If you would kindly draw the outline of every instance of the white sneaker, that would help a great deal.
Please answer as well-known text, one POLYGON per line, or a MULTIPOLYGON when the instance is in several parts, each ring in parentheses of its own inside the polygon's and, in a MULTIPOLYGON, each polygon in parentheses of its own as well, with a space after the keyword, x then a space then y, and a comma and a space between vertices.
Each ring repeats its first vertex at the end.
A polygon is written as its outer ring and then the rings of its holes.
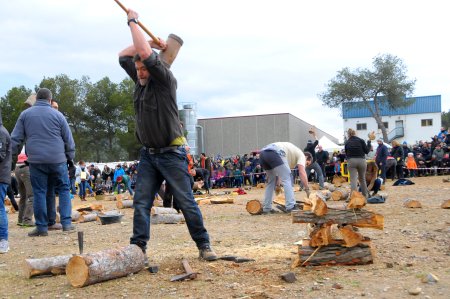
POLYGON ((7 253, 9 250, 9 244, 7 240, 2 239, 1 241, 0 239, 0 254, 7 253))

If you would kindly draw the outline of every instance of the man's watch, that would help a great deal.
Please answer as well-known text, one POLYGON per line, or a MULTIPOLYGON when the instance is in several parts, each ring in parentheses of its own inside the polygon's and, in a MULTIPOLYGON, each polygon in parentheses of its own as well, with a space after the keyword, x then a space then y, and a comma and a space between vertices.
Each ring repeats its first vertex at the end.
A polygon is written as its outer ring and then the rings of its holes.
POLYGON ((136 18, 132 18, 128 20, 127 23, 128 27, 130 24, 130 22, 134 22, 134 23, 138 24, 138 20, 136 18))

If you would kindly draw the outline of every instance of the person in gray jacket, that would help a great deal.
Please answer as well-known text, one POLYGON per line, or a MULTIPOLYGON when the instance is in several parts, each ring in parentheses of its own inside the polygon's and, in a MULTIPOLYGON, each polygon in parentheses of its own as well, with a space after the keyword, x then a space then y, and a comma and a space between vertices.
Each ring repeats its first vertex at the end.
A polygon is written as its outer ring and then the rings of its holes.
POLYGON ((26 141, 26 148, 30 170, 30 175, 34 198, 33 204, 36 228, 27 235, 32 236, 48 236, 48 221, 46 197, 47 189, 49 180, 53 181, 55 189, 59 195, 59 201, 61 220, 63 231, 75 230, 71 223, 71 202, 69 192, 69 183, 67 163, 68 160, 73 160, 75 153, 75 144, 68 124, 64 116, 58 110, 51 108, 52 92, 46 88, 40 88, 36 95, 36 103, 30 108, 22 112, 17 121, 14 129, 11 135, 12 145, 12 155, 16 157, 22 144, 26 141))
POLYGON ((9 248, 8 237, 8 221, 5 208, 4 202, 6 195, 8 187, 11 182, 11 141, 9 133, 3 125, 1 114, 0 111, 0 253, 4 253, 8 252, 9 248))

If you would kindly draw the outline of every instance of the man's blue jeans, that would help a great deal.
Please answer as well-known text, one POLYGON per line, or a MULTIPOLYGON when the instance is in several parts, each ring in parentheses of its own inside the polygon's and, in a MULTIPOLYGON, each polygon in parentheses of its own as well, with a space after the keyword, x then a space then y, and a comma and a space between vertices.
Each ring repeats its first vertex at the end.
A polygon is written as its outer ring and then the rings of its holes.
POLYGON ((70 192, 74 195, 76 195, 76 186, 75 184, 76 180, 77 179, 73 178, 68 179, 70 180, 70 192))
POLYGON ((8 220, 5 208, 4 200, 5 200, 6 195, 8 187, 8 184, 0 183, 0 240, 8 240, 8 220))
POLYGON ((71 202, 69 192, 69 179, 67 173, 67 163, 48 164, 30 163, 30 175, 34 198, 34 204, 33 202, 35 220, 36 226, 39 231, 48 231, 47 199, 46 198, 48 185, 53 185, 55 190, 59 195, 59 203, 61 223, 63 227, 69 227, 71 224, 71 202))
POLYGON ((155 196, 164 180, 170 185, 173 193, 174 200, 183 214, 190 234, 199 249, 203 248, 210 243, 208 234, 204 226, 201 212, 193 196, 188 169, 186 153, 185 148, 179 147, 177 151, 158 154, 150 154, 144 147, 140 152, 140 162, 138 166, 138 175, 136 183, 134 199, 133 235, 130 240, 130 244, 136 244, 144 250, 150 237, 150 211, 154 201, 155 196))

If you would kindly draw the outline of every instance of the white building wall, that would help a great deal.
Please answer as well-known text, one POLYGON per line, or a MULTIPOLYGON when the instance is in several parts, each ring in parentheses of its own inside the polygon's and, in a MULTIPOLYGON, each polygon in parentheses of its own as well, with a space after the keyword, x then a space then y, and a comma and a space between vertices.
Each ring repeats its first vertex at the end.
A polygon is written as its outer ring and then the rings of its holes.
MULTIPOLYGON (((440 131, 441 123, 441 113, 425 113, 423 114, 397 115, 395 116, 383 116, 382 121, 388 123, 387 133, 391 132, 396 127, 396 121, 403 121, 404 133, 404 137, 396 139, 400 142, 406 141, 409 144, 413 144, 421 140, 428 141, 440 131), (423 119, 432 119, 433 125, 431 126, 422 126, 421 124, 423 119)), ((366 123, 368 129, 364 130, 357 130, 357 135, 360 138, 366 139, 369 132, 375 131, 377 138, 382 137, 381 129, 380 131, 374 118, 370 117, 371 118, 356 118, 344 119, 344 128, 345 132, 350 128, 357 129, 357 124, 361 124, 366 123)))

